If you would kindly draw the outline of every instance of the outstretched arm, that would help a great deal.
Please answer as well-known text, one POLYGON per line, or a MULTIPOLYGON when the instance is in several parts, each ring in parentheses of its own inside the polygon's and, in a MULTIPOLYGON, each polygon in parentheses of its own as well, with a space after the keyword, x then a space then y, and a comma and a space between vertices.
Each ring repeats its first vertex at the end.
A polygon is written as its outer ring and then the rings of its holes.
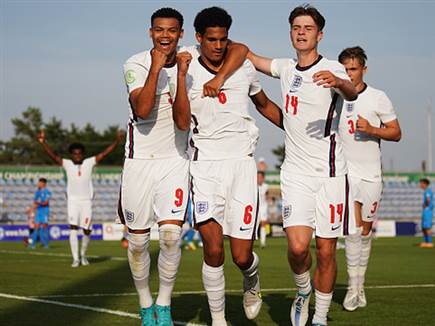
POLYGON ((257 70, 267 75, 272 76, 271 69, 272 58, 264 57, 257 55, 251 51, 249 51, 247 57, 254 65, 256 69, 257 70))
POLYGON ((384 127, 375 127, 371 125, 368 120, 359 115, 358 114, 358 119, 356 123, 356 130, 378 138, 384 140, 389 141, 393 141, 398 142, 401 138, 401 129, 398 120, 396 119, 392 121, 384 123, 384 127))
POLYGON ((117 133, 115 141, 110 145, 102 152, 96 155, 96 163, 98 163, 105 157, 115 149, 118 144, 122 141, 124 137, 124 133, 123 132, 119 130, 117 133))
POLYGON ((151 52, 152 61, 150 69, 148 73, 147 78, 143 87, 138 88, 132 91, 129 97, 130 103, 136 115, 142 119, 146 119, 152 110, 155 104, 156 91, 158 80, 159 74, 162 68, 165 64, 167 58, 166 54, 155 49, 154 48, 151 52))
POLYGON ((243 44, 234 42, 230 42, 228 46, 224 64, 220 69, 217 75, 211 80, 204 84, 203 89, 203 96, 207 96, 214 97, 218 96, 220 90, 226 79, 232 75, 244 62, 246 60, 248 51, 249 51, 248 47, 243 44))
POLYGON ((45 135, 45 131, 43 130, 42 129, 38 135, 38 141, 42 146, 45 151, 52 160, 57 164, 61 166, 62 166, 62 158, 55 154, 54 152, 49 146, 46 142, 45 135))
POLYGON ((192 57, 188 52, 182 52, 177 54, 177 89, 176 96, 175 100, 173 104, 173 118, 175 123, 180 130, 188 130, 190 126, 191 115, 190 104, 188 98, 187 90, 186 85, 186 76, 192 57))
POLYGON ((280 128, 284 130, 283 121, 283 117, 281 109, 272 101, 267 97, 263 90, 253 96, 250 97, 259 113, 263 115, 267 119, 280 128))

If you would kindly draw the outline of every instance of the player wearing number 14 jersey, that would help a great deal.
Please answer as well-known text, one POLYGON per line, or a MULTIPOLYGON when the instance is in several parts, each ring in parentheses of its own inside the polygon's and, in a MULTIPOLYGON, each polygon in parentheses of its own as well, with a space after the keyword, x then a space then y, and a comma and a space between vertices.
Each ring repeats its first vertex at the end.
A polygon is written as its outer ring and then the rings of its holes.
POLYGON ((340 134, 343 140, 344 151, 348 166, 349 177, 355 208, 355 218, 357 226, 357 232, 347 236, 345 241, 348 276, 348 289, 343 304, 346 310, 352 311, 360 307, 364 307, 367 303, 364 291, 364 280, 370 253, 371 241, 371 231, 373 220, 380 203, 382 190, 382 180, 380 140, 399 141, 401 137, 401 130, 392 104, 384 92, 371 87, 364 82, 363 77, 367 69, 365 63, 367 58, 363 49, 357 46, 343 50, 339 56, 339 60, 345 67, 347 73, 359 93, 358 99, 354 101, 345 101, 340 121, 340 134))
POLYGON ((343 99, 354 100, 358 95, 346 74, 343 66, 337 62, 326 59, 318 53, 317 46, 323 36, 324 18, 316 9, 310 6, 296 7, 289 15, 291 41, 297 53, 297 61, 292 59, 270 59, 257 56, 251 53, 249 55, 257 69, 276 78, 280 78, 283 103, 284 126, 286 131, 285 146, 286 153, 284 162, 281 168, 281 187, 283 203, 283 222, 288 242, 288 258, 298 291, 291 308, 290 319, 294 326, 305 325, 308 319, 309 300, 312 292, 310 277, 310 269, 312 261, 309 249, 313 231, 315 231, 317 254, 317 265, 314 273, 315 309, 312 325, 326 325, 328 311, 331 303, 336 274, 335 249, 337 238, 342 231, 348 232, 349 205, 348 200, 349 187, 346 176, 346 167, 341 140, 338 133, 338 121, 343 99))

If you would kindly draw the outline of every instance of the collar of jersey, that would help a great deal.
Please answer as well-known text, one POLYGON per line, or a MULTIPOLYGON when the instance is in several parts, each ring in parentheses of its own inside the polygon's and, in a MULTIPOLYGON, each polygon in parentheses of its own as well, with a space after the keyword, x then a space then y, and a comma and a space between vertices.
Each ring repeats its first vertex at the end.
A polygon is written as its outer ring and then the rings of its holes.
POLYGON ((320 55, 318 57, 311 65, 302 67, 298 64, 296 65, 296 69, 299 71, 304 71, 308 70, 314 66, 318 63, 320 62, 320 61, 323 57, 324 56, 320 55))
POLYGON ((217 75, 218 73, 218 72, 212 69, 202 60, 201 56, 199 56, 198 59, 199 63, 209 72, 212 74, 217 75))

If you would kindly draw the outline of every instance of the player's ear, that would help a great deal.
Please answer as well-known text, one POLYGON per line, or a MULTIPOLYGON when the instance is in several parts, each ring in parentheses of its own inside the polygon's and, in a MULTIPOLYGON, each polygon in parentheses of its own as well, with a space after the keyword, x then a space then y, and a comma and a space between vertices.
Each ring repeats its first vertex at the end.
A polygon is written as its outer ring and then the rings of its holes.
POLYGON ((149 37, 152 38, 152 28, 153 27, 149 28, 149 37))
POLYGON ((319 31, 317 37, 317 42, 320 42, 323 38, 323 31, 319 31))
POLYGON ((179 38, 182 39, 184 35, 184 31, 182 28, 180 32, 179 38))
POLYGON ((196 39, 198 42, 199 43, 203 42, 202 41, 202 35, 198 32, 196 32, 195 35, 196 39))
POLYGON ((364 66, 363 71, 363 75, 367 73, 368 69, 368 67, 366 66, 364 66))

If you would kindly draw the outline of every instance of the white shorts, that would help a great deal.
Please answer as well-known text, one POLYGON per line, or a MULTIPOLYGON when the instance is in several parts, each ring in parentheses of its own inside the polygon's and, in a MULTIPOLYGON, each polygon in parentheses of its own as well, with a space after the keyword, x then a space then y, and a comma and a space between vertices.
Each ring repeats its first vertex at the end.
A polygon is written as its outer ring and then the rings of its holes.
POLYGON ((374 182, 363 180, 359 178, 350 176, 349 179, 351 192, 353 200, 362 204, 362 210, 361 212, 362 220, 368 222, 373 222, 374 218, 379 207, 380 202, 382 194, 382 189, 383 187, 382 182, 374 182))
POLYGON ((92 211, 92 200, 78 200, 70 199, 67 201, 68 219, 68 223, 71 225, 75 225, 87 230, 91 229, 92 211))
POLYGON ((133 230, 143 230, 151 228, 155 222, 159 222, 167 220, 176 220, 183 221, 185 218, 189 194, 188 179, 189 175, 189 160, 177 157, 169 159, 157 160, 125 159, 122 175, 121 187, 118 208, 118 215, 122 223, 126 225, 133 230))
POLYGON ((258 223, 258 206, 257 169, 254 159, 249 157, 245 159, 218 161, 192 161, 190 168, 192 179, 192 184, 191 188, 192 196, 192 201, 194 206, 193 215, 195 226, 208 220, 213 219, 222 226, 224 235, 239 239, 255 240, 257 235, 258 223))
POLYGON ((349 231, 349 218, 351 206, 349 200, 349 185, 346 176, 330 177, 313 177, 309 176, 292 174, 281 170, 282 213, 283 219, 283 228, 294 226, 307 226, 313 228, 316 236, 324 238, 335 238, 343 234, 347 235, 349 231))

